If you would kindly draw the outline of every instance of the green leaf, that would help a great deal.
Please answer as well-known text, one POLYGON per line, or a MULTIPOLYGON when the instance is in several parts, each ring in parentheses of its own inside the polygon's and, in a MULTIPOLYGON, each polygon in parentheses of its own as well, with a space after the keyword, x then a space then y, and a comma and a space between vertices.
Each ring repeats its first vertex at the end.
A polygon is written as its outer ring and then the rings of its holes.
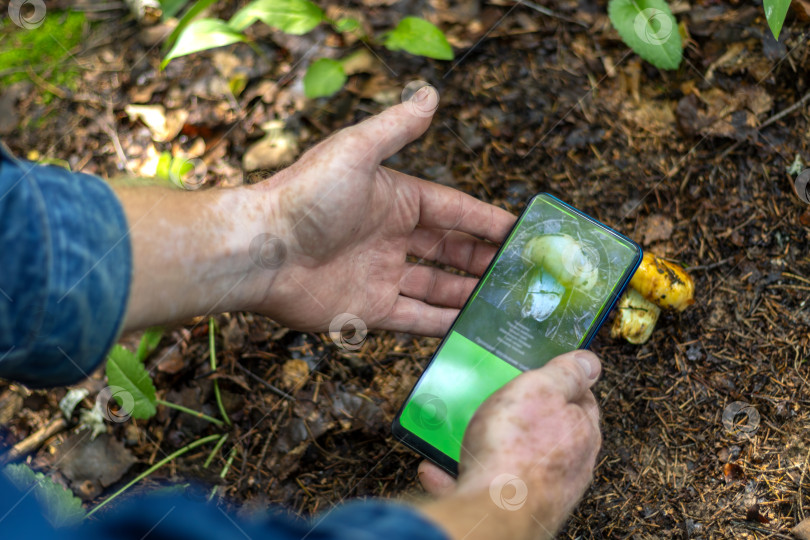
POLYGON ((161 68, 165 68, 169 61, 178 57, 205 50, 245 41, 245 37, 231 28, 227 23, 218 19, 200 19, 190 23, 179 36, 176 42, 161 64, 161 68))
POLYGON ((168 50, 175 42, 182 31, 188 26, 190 22, 217 0, 198 0, 183 16, 178 22, 178 24, 165 41, 163 45, 163 51, 168 50))
POLYGON ((404 50, 412 54, 443 60, 450 60, 454 59, 454 54, 443 32, 431 23, 421 18, 409 16, 402 19, 395 29, 387 35, 384 45, 391 51, 404 50))
POLYGON ((303 79, 305 95, 310 98, 323 97, 330 96, 340 90, 348 79, 340 62, 332 59, 325 58, 321 58, 310 65, 303 79))
MULTIPOLYGON (((138 361, 143 362, 155 349, 159 343, 163 335, 164 331, 163 327, 159 326, 155 326, 147 329, 143 335, 136 353, 136 357, 138 361)), ((189 164, 191 167, 193 170, 193 164, 189 164)))
POLYGON ((770 28, 775 39, 778 40, 782 28, 784 23, 791 0, 763 0, 763 5, 767 21, 770 28))
POLYGON ((27 491, 33 488, 33 493, 40 504, 45 510, 46 519, 55 527, 63 527, 77 525, 86 515, 80 499, 75 496, 72 491, 66 489, 41 473, 35 472, 24 464, 10 464, 3 468, 3 472, 12 484, 20 491, 27 491))
POLYGON ((168 152, 162 152, 159 158, 156 168, 155 176, 162 179, 168 179, 172 160, 172 155, 168 152))
POLYGON ((320 7, 308 0, 255 0, 237 12, 228 23, 234 30, 241 31, 260 20, 269 26, 283 31, 290 34, 299 35, 309 32, 324 20, 324 14, 320 7))
POLYGON ((681 38, 677 23, 665 0, 609 0, 608 13, 610 20, 624 42, 641 57, 661 69, 677 69, 682 59, 682 51, 681 38))
POLYGON ((135 355, 120 345, 116 345, 109 355, 106 367, 106 373, 109 385, 119 387, 123 390, 113 394, 116 400, 121 407, 131 406, 131 410, 125 410, 125 412, 135 418, 146 419, 154 415, 156 411, 156 392, 152 381, 142 362, 137 359, 135 355), (130 396, 122 396, 125 391, 130 396), (125 399, 131 396, 131 400, 125 399))
POLYGON ((334 27, 337 31, 341 33, 345 33, 352 32, 356 30, 360 27, 360 22, 355 18, 349 17, 345 17, 338 20, 334 23, 334 27))
POLYGON ((161 0, 160 4, 161 4, 162 13, 161 17, 164 21, 175 16, 188 2, 188 0, 161 0))

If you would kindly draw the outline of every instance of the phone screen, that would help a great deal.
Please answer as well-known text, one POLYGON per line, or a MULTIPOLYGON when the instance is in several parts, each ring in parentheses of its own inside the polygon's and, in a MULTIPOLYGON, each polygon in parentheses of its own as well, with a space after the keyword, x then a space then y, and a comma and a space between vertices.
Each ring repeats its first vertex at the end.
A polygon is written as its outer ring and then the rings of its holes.
POLYGON ((465 430, 476 409, 496 390, 525 370, 540 367, 559 354, 587 346, 641 261, 641 250, 634 242, 550 195, 541 193, 532 199, 509 235, 404 404, 393 426, 395 436, 455 475, 465 430))

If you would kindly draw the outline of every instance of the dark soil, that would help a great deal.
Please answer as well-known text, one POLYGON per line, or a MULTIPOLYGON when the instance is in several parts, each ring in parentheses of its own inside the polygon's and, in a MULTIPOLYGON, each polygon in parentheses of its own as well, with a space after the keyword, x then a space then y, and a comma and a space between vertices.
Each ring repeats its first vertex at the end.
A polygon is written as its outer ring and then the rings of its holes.
MULTIPOLYGON (((640 242, 645 249, 689 267, 696 282, 695 304, 681 315, 665 314, 647 345, 635 346, 611 339, 605 327, 591 348, 604 358, 604 377, 594 390, 602 408, 604 441, 593 485, 560 537, 578 538, 784 538, 810 511, 808 388, 810 257, 810 208, 796 196, 788 169, 798 155, 810 162, 810 101, 793 108, 810 90, 807 23, 791 13, 778 43, 770 35, 759 3, 699 0, 672 5, 689 34, 680 70, 666 73, 638 59, 610 28, 604 3, 565 1, 549 5, 559 16, 546 16, 526 6, 484 4, 470 16, 437 0, 427 4, 404 2, 391 7, 356 4, 380 30, 405 13, 428 13, 452 35, 457 55, 454 62, 437 62, 375 49, 385 63, 381 70, 351 76, 348 87, 330 99, 300 99, 301 50, 322 36, 291 39, 256 29, 256 37, 269 62, 242 44, 225 49, 248 64, 246 91, 230 100, 205 95, 216 72, 211 52, 178 59, 159 72, 160 46, 144 45, 144 30, 119 8, 95 13, 82 42, 60 66, 33 70, 12 103, 16 124, 3 139, 21 157, 65 159, 74 169, 109 177, 121 175, 127 162, 137 162, 151 144, 161 151, 203 140, 215 185, 241 182, 241 155, 262 133, 258 126, 277 116, 306 148, 329 133, 383 109, 387 89, 395 101, 409 80, 430 81, 443 98, 429 133, 389 161, 390 167, 452 186, 518 213, 534 192, 549 191, 640 242), (161 104, 190 112, 180 134, 171 142, 155 143, 142 123, 130 121, 124 109, 131 103, 161 104), (48 70, 79 65, 81 76, 77 89, 51 88, 48 70), (723 413, 732 402, 744 402, 760 413, 757 427, 743 414, 724 424, 723 413)), ((193 480, 219 485, 228 503, 251 510, 275 502, 307 516, 353 497, 422 496, 415 476, 419 457, 392 440, 389 424, 438 341, 373 331, 357 352, 342 351, 326 336, 289 331, 260 316, 239 313, 217 316, 218 380, 235 426, 210 470, 202 468, 210 445, 191 452, 149 477, 139 489, 193 480), (218 476, 231 454, 234 461, 222 481, 218 476), (289 400, 268 385, 292 394, 289 400)), ((168 331, 149 361, 160 397, 217 415, 208 357, 208 324, 202 319, 168 331)), ((92 505, 172 451, 218 428, 162 407, 155 418, 113 425, 112 434, 127 445, 138 461, 120 481, 92 499, 92 505)), ((20 442, 54 416, 65 389, 31 392, 14 385, 0 385, 7 444, 20 442)), ((48 441, 28 462, 64 482, 52 453, 68 435, 67 430, 48 441)), ((270 175, 270 171, 244 175, 248 182, 270 175)), ((103 388, 103 372, 87 388, 103 388)), ((134 349, 138 336, 123 341, 134 349)))

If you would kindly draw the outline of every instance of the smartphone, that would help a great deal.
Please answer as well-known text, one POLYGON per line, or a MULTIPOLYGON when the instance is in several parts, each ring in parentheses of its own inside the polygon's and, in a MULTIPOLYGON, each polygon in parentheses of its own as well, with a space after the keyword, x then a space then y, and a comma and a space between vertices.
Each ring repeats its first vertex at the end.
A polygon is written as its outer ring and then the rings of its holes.
POLYGON ((532 198, 514 226, 399 411, 391 427, 396 438, 453 475, 457 475, 463 435, 476 409, 495 391, 525 370, 539 368, 559 354, 588 346, 630 280, 642 258, 641 248, 633 241, 550 194, 542 193, 532 198))

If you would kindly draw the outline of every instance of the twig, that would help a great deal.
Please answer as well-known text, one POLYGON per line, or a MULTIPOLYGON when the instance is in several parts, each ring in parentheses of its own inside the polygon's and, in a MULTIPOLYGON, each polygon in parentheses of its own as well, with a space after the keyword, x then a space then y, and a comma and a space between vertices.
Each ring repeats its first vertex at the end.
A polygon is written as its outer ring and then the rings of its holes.
MULTIPOLYGON (((795 103, 764 121, 757 129, 757 131, 761 131, 765 127, 769 126, 777 121, 790 114, 799 108, 810 99, 810 92, 808 92, 795 103)), ((721 161, 742 144, 743 141, 737 141, 728 148, 719 156, 719 160, 721 161)))
POLYGON ((64 417, 60 414, 59 416, 53 419, 44 427, 38 430, 12 447, 5 456, 0 457, 0 462, 5 463, 16 461, 35 451, 45 443, 49 439, 56 435, 67 428, 68 424, 64 417))
POLYGON ((761 124, 758 129, 760 130, 763 128, 768 126, 786 116, 790 114, 802 106, 806 102, 810 99, 810 90, 798 101, 792 105, 788 107, 782 111, 774 115, 761 124))
POLYGON ((710 270, 716 268, 725 264, 733 260, 733 257, 729 257, 711 264, 704 265, 700 265, 687 268, 687 270, 693 271, 696 270, 710 270))
POLYGON ((294 397, 273 385, 269 383, 246 368, 237 362, 235 365, 247 375, 251 378, 262 384, 274 393, 283 398, 292 401, 297 401, 294 397))

